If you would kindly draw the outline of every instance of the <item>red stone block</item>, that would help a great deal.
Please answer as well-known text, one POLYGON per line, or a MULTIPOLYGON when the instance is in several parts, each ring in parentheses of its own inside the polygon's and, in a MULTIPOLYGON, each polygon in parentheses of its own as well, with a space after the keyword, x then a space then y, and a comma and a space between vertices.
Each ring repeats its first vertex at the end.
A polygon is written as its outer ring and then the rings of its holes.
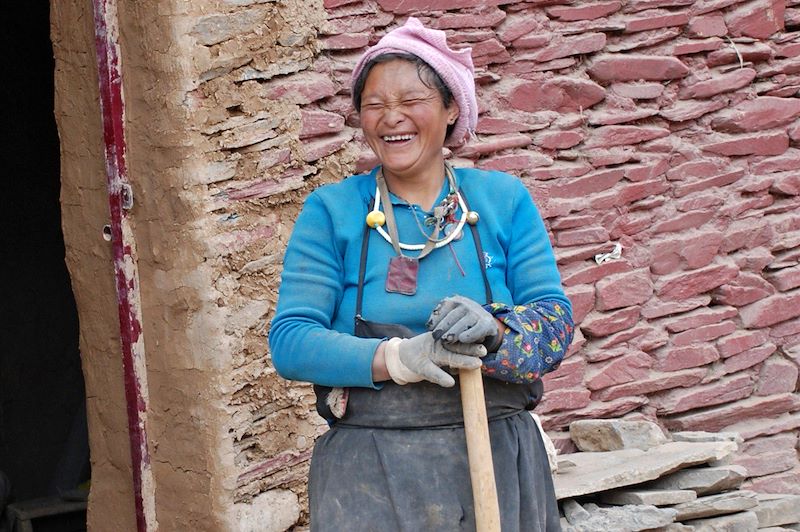
POLYGON ((717 350, 722 357, 725 358, 738 354, 763 344, 767 341, 768 336, 766 331, 738 331, 730 335, 725 336, 717 340, 717 350))
POLYGON ((775 229, 768 223, 764 221, 756 221, 749 219, 734 222, 728 229, 725 234, 721 248, 722 253, 729 253, 735 250, 745 248, 754 248, 771 242, 775 236, 775 229))
POLYGON ((603 227, 587 227, 585 228, 573 229, 569 230, 559 231, 555 234, 555 244, 560 247, 581 245, 599 242, 607 242, 609 238, 608 230, 603 227))
POLYGON ((546 393, 552 390, 565 389, 579 386, 583 383, 583 379, 587 365, 586 361, 579 357, 574 357, 563 362, 558 369, 543 376, 542 379, 546 393))
POLYGON ((667 14, 664 11, 655 10, 641 13, 641 17, 626 19, 626 25, 625 32, 628 33, 657 29, 674 26, 681 26, 688 23, 690 16, 688 12, 667 14))
POLYGON ((714 293, 713 298, 715 302, 721 303, 738 307, 749 304, 769 296, 775 293, 775 289, 767 282, 760 275, 748 272, 742 272, 730 283, 719 287, 714 293))
POLYGON ((482 56, 492 55, 507 51, 506 50, 505 46, 496 39, 487 39, 487 40, 475 43, 472 46, 472 52, 473 60, 482 56))
POLYGON ((788 136, 785 132, 765 133, 755 135, 738 137, 727 140, 712 143, 701 146, 701 150, 728 156, 753 155, 779 155, 785 152, 789 146, 789 141, 788 136))
POLYGON ((327 9, 338 7, 345 5, 355 3, 361 0, 323 0, 323 6, 327 9))
POLYGON ((774 128, 789 123, 800 115, 800 100, 796 99, 764 96, 745 101, 735 107, 720 113, 712 120, 711 125, 715 130, 730 133, 750 132, 774 128))
POLYGON ((757 42, 751 44, 745 43, 736 43, 736 50, 731 47, 726 47, 709 53, 706 59, 706 64, 710 67, 714 67, 734 63, 739 64, 739 56, 745 62, 755 63, 767 61, 771 60, 775 54, 774 50, 769 46, 763 43, 757 42))
POLYGON ((563 112, 578 112, 589 108, 604 99, 605 91, 602 87, 588 80, 575 77, 557 77, 546 80, 526 81, 515 86, 506 97, 512 107, 523 111, 534 112, 548 110, 563 112))
POLYGON ((574 355, 581 351, 586 343, 586 339, 579 328, 575 330, 572 342, 571 343, 568 348, 564 358, 568 359, 574 355))
POLYGON ((666 344, 668 340, 666 333, 657 328, 647 325, 639 325, 612 335, 600 341, 599 346, 602 349, 608 349, 619 345, 628 342, 631 346, 647 352, 662 346, 666 344))
POLYGON ((530 136, 522 134, 510 134, 508 135, 497 135, 471 142, 456 151, 457 155, 467 158, 474 158, 478 156, 496 152, 507 149, 524 147, 530 145, 532 141, 530 136))
POLYGON ((471 13, 443 13, 437 20, 435 26, 439 29, 483 28, 494 27, 506 18, 506 13, 500 9, 494 7, 490 7, 471 13))
POLYGON ((756 421, 745 421, 727 426, 722 430, 725 432, 734 432, 738 433, 746 440, 750 440, 762 436, 774 435, 783 432, 793 431, 800 427, 800 412, 792 414, 782 414, 772 418, 766 417, 756 421))
POLYGON ((650 247, 652 254, 652 261, 650 268, 653 273, 660 275, 671 273, 684 266, 690 269, 696 269, 707 265, 717 256, 722 240, 722 235, 719 231, 709 230, 690 235, 681 235, 659 240, 651 240, 650 247))
POLYGON ((717 160, 704 160, 700 160, 685 162, 674 167, 667 171, 667 177, 671 180, 682 180, 691 177, 705 178, 716 175, 725 167, 717 160))
POLYGON ((625 184, 618 186, 610 191, 594 197, 590 201, 591 208, 604 210, 614 207, 621 207, 642 199, 661 194, 669 190, 669 184, 660 179, 655 179, 649 181, 625 184))
POLYGON ((547 414, 554 411, 573 410, 585 407, 591 402, 589 390, 584 389, 561 389, 557 390, 553 390, 544 395, 542 401, 536 408, 536 413, 539 415, 547 414))
POLYGON ((674 414, 711 406, 734 402, 751 396, 754 388, 754 383, 750 375, 739 375, 722 379, 712 384, 701 385, 688 390, 680 389, 675 389, 665 392, 656 394, 650 398, 650 405, 656 408, 658 414, 674 414))
POLYGON ((762 159, 761 161, 751 163, 750 166, 751 173, 756 174, 765 174, 788 171, 800 170, 800 150, 791 147, 787 152, 779 156, 762 159))
POLYGON ((672 49, 672 53, 677 56, 695 54, 703 52, 715 50, 721 48, 725 42, 717 38, 709 38, 709 39, 690 41, 682 41, 675 44, 672 49))
POLYGON ((546 13, 551 17, 567 22, 573 21, 590 20, 605 17, 616 12, 621 8, 622 2, 616 0, 607 2, 593 2, 587 5, 571 6, 556 6, 546 8, 546 13))
POLYGON ((648 212, 637 214, 631 213, 625 214, 616 218, 611 226, 610 237, 613 241, 626 236, 630 236, 635 235, 649 228, 652 224, 653 214, 648 212))
POLYGON ((719 213, 722 217, 735 218, 739 218, 744 213, 750 210, 763 208, 772 205, 774 202, 774 197, 767 194, 727 204, 719 213))
POLYGON ((556 198, 563 198, 584 197, 590 194, 602 191, 612 187, 623 178, 624 171, 613 169, 611 170, 601 170, 578 178, 560 179, 548 188, 551 197, 556 198))
POLYGON ((580 285, 565 288, 565 293, 572 304, 572 316, 575 324, 579 325, 588 313, 593 309, 595 300, 594 289, 592 286, 580 285))
MULTIPOLYGON (((638 33, 610 36, 605 51, 615 53, 624 52, 633 53, 634 50, 653 47, 665 42, 674 40, 681 35, 682 31, 680 27, 672 27, 639 32, 638 33)), ((664 57, 668 55, 665 53, 659 53, 659 56, 664 57)), ((624 30, 624 23, 622 23, 621 30, 624 30)))
POLYGON ((646 80, 657 81, 675 79, 685 77, 689 72, 688 67, 679 60, 673 57, 626 54, 613 55, 609 54, 597 57, 587 71, 592 78, 605 82, 646 80))
POLYGON ((726 186, 735 182, 745 175, 745 171, 741 169, 693 182, 682 185, 679 185, 674 188, 674 197, 679 198, 692 193, 716 187, 726 186))
POLYGON ((772 416, 800 409, 800 396, 796 397, 791 393, 768 397, 751 397, 728 405, 718 406, 687 414, 682 414, 664 419, 665 426, 672 431, 690 431, 695 430, 717 432, 729 425, 746 420, 760 420, 772 416))
POLYGON ((320 39, 320 41, 324 50, 348 50, 359 49, 365 47, 369 44, 369 39, 370 35, 367 33, 355 33, 353 34, 343 34, 331 36, 320 39))
POLYGON ((796 196, 800 195, 800 175, 793 173, 783 175, 776 177, 770 189, 773 194, 792 196, 796 196))
POLYGON ((742 484, 741 489, 752 490, 761 493, 790 494, 800 494, 800 466, 787 472, 749 479, 742 484))
POLYGON ((674 335, 671 340, 671 344, 676 347, 686 346, 692 344, 700 342, 707 342, 732 333, 737 330, 737 325, 731 321, 724 321, 720 323, 702 326, 690 329, 674 335))
POLYGON ((663 175, 671 167, 667 158, 654 161, 645 161, 641 164, 629 165, 622 168, 625 170, 625 179, 636 182, 650 180, 663 175))
POLYGON ((783 30, 783 21, 786 2, 782 0, 755 0, 731 11, 725 13, 725 21, 730 35, 750 37, 757 39, 765 39, 775 33, 783 30))
POLYGON ((642 11, 650 9, 667 8, 690 6, 696 2, 689 0, 629 0, 626 4, 624 10, 625 13, 629 13, 642 11))
POLYGON ((636 306, 609 313, 603 313, 593 312, 588 315, 581 324, 581 328, 585 335, 591 338, 604 337, 631 327, 638 321, 640 308, 636 306))
POLYGON ((604 365, 600 370, 596 372, 587 380, 586 385, 589 390, 594 391, 616 385, 623 384, 636 380, 640 380, 647 377, 653 364, 653 360, 647 353, 641 352, 636 352, 614 359, 610 362, 604 365))
POLYGON ((795 317, 800 316, 800 290, 795 290, 771 296, 741 308, 740 313, 743 325, 747 328, 759 328, 776 324, 795 317))
POLYGON ((651 296, 653 292, 653 287, 650 276, 646 270, 631 271, 602 278, 596 283, 597 297, 596 309, 604 311, 636 305, 646 302, 651 296))
MULTIPOLYGON (((516 50, 523 50, 527 49, 540 48, 550 43, 554 38, 552 34, 529 34, 518 38, 511 43, 511 46, 516 50)), ((521 54, 515 54, 515 61, 536 61, 535 57, 521 54)))
POLYGON ((734 307, 720 306, 715 306, 708 308, 698 309, 675 318, 664 321, 664 325, 668 331, 675 333, 686 331, 697 327, 719 323, 724 320, 736 317, 739 311, 734 307))
POLYGON ((625 260, 619 260, 615 261, 610 261, 599 265, 593 262, 589 263, 583 263, 567 266, 561 269, 563 285, 568 287, 583 284, 593 284, 597 281, 607 276, 623 272, 631 271, 634 268, 625 260))
POLYGON ((797 438, 794 434, 779 433, 763 437, 758 437, 749 440, 740 445, 739 454, 744 455, 756 456, 768 452, 772 452, 786 450, 793 450, 797 443, 797 438))
POLYGON ((533 140, 534 144, 548 150, 567 149, 572 147, 582 142, 584 137, 582 133, 575 131, 548 131, 536 135, 533 140))
POLYGON ((732 257, 741 270, 756 272, 762 271, 766 266, 770 264, 775 260, 773 255, 766 249, 762 247, 760 247, 750 250, 743 250, 732 257))
POLYGON ((777 339, 789 336, 800 334, 800 318, 797 318, 785 321, 770 328, 770 337, 777 339))
POLYGON ((794 57, 800 56, 800 43, 795 42, 779 46, 776 47, 776 56, 785 58, 794 57))
POLYGON ((775 288, 782 292, 795 288, 800 287, 800 266, 793 266, 795 267, 786 268, 766 274, 765 277, 775 288))
POLYGON ((777 350, 777 346, 771 342, 766 344, 752 348, 736 355, 726 358, 723 362, 723 370, 725 374, 737 372, 754 366, 761 363, 777 350))
POLYGON ((378 5, 384 10, 399 14, 410 14, 422 11, 438 11, 453 10, 463 8, 483 7, 487 5, 493 5, 498 2, 489 2, 486 0, 377 0, 378 5))
POLYGON ((593 400, 610 401, 621 397, 643 395, 674 388, 694 386, 700 382, 706 373, 706 369, 690 369, 677 372, 656 374, 658 373, 651 373, 652 376, 648 379, 643 379, 593 392, 591 396, 593 400))
POLYGON ((662 94, 664 90, 664 86, 659 83, 649 83, 644 82, 640 83, 615 83, 610 86, 610 90, 614 93, 622 96, 634 99, 652 99, 656 98, 662 94))
POLYGON ((633 122, 656 115, 660 112, 655 109, 633 109, 635 110, 618 111, 620 110, 606 111, 598 111, 590 113, 588 123, 593 126, 602 125, 612 125, 633 122))
POLYGON ((698 16, 690 19, 686 31, 687 35, 691 37, 703 38, 710 37, 724 37, 727 33, 727 27, 725 23, 724 18, 721 14, 713 14, 704 16, 698 16))
POLYGON ((660 116, 672 122, 683 122, 689 120, 693 120, 706 114, 714 112, 727 106, 727 100, 719 99, 714 100, 696 100, 678 101, 669 107, 662 108, 659 113, 660 116))
POLYGON ((664 221, 654 225, 653 230, 654 233, 663 233, 681 231, 701 226, 710 220, 715 217, 715 211, 710 210, 704 211, 694 211, 674 216, 670 219, 664 221))
POLYGON ((756 384, 755 394, 761 396, 766 396, 784 393, 790 393, 796 391, 798 384, 798 369, 797 365, 785 359, 777 357, 773 357, 765 361, 761 367, 757 385, 756 384))
POLYGON ((587 54, 602 50, 606 43, 606 37, 605 33, 588 33, 575 36, 564 37, 563 39, 557 39, 544 49, 534 54, 534 59, 540 62, 544 62, 565 57, 574 55, 587 54))
POLYGON ((799 465, 797 457, 797 451, 791 449, 768 452, 764 452, 756 455, 746 456, 739 456, 733 460, 732 464, 742 466, 746 468, 750 478, 765 476, 788 471, 799 465))
POLYGON ((480 117, 476 129, 476 133, 481 134, 493 134, 491 135, 510 133, 515 133, 525 131, 532 129, 532 124, 523 122, 499 118, 485 117, 480 117))
POLYGON ((719 264, 709 266, 692 271, 675 274, 662 278, 657 285, 657 294, 661 297, 668 300, 677 300, 684 299, 707 292, 735 278, 738 273, 738 268, 730 264, 719 264))
POLYGON ((542 30, 543 23, 539 18, 525 14, 509 14, 496 31, 498 38, 504 43, 508 44, 525 35, 529 35, 534 33, 538 33, 542 30))
POLYGON ((606 166, 619 165, 635 159, 637 154, 633 147, 625 146, 626 147, 606 149, 599 148, 582 150, 582 155, 588 160, 590 164, 597 168, 606 166))
MULTIPOLYGON (((466 43, 470 43, 483 42, 489 40, 494 40, 496 34, 490 29, 463 29, 459 31, 451 30, 446 30, 447 38, 448 42, 454 45, 466 43)), ((455 46, 456 48, 460 48, 462 46, 455 46)))
POLYGON ((550 166, 553 162, 552 158, 536 152, 524 152, 497 156, 480 160, 476 166, 479 168, 489 170, 496 170, 506 172, 518 172, 541 166, 550 166))
POLYGON ((303 139, 338 132, 344 130, 344 117, 338 114, 325 111, 313 110, 301 110, 301 129, 298 138, 303 139))
POLYGON ((727 73, 723 73, 710 79, 697 82, 683 88, 679 93, 679 98, 683 99, 698 98, 709 98, 718 94, 735 91, 750 84, 756 76, 756 71, 751 68, 742 68, 727 73))
POLYGON ((596 215, 591 214, 587 215, 572 215, 564 216, 554 220, 550 224, 550 228, 554 230, 574 228, 593 224, 597 222, 598 217, 596 215))
POLYGON ((657 361, 655 365, 655 370, 666 372, 672 372, 680 370, 703 366, 719 359, 719 355, 716 349, 711 345, 705 343, 701 344, 675 348, 675 347, 659 349, 655 354, 657 361))
POLYGON ((353 131, 345 131, 335 135, 331 135, 323 137, 317 137, 312 140, 302 142, 303 161, 307 162, 312 162, 332 154, 339 150, 348 142, 353 138, 353 131))
POLYGON ((585 144, 587 148, 609 147, 636 144, 659 138, 665 137, 670 134, 669 130, 664 128, 623 125, 618 125, 614 126, 605 126, 594 129, 590 138, 585 144))
POLYGON ((286 79, 274 80, 264 85, 266 87, 265 96, 272 100, 281 100, 285 103, 300 104, 307 104, 336 94, 337 89, 327 75, 319 73, 306 72, 294 75, 286 79))
POLYGON ((617 418, 642 406, 647 403, 647 399, 643 397, 626 397, 615 401, 599 403, 595 402, 582 409, 563 413, 549 415, 543 417, 542 422, 543 427, 547 430, 566 427, 575 420, 584 419, 594 419, 617 418))

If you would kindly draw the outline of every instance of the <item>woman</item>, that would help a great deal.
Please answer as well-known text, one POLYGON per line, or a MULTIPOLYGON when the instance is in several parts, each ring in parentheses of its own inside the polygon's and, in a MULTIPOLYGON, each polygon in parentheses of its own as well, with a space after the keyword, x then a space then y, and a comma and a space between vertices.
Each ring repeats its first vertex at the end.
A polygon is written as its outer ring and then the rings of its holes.
POLYGON ((274 365, 284 378, 314 382, 319 411, 333 427, 315 443, 309 486, 312 530, 367 530, 442 531, 475 529, 459 391, 452 373, 459 368, 482 367, 503 531, 559 530, 559 519, 549 468, 540 433, 528 412, 541 396, 540 375, 557 367, 572 337, 571 307, 563 292, 547 233, 528 192, 516 178, 499 172, 449 168, 442 156, 443 143, 459 144, 478 120, 470 50, 450 51, 443 32, 425 28, 412 17, 404 26, 387 34, 365 54, 353 72, 352 93, 365 138, 382 164, 367 174, 351 176, 340 183, 321 187, 309 196, 298 219, 286 253, 278 306, 269 337, 274 365))

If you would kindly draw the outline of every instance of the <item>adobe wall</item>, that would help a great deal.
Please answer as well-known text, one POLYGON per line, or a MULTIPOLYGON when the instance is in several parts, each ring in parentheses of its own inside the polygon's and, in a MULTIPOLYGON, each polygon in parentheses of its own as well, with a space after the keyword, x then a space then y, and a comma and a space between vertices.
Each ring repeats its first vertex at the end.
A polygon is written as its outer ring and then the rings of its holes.
MULTIPOLYGON (((199 530, 245 530, 269 522, 278 531, 304 519, 305 481, 313 439, 326 429, 313 410, 310 386, 283 382, 271 367, 265 337, 276 299, 283 250, 304 197, 316 187, 373 164, 349 105, 348 74, 363 48, 412 13, 449 33, 451 44, 473 46, 482 111, 477 140, 453 153, 454 163, 506 170, 523 178, 545 216, 580 329, 563 367, 547 380, 548 393, 539 410, 552 437, 564 448, 569 421, 593 417, 647 417, 675 430, 742 430, 748 442, 739 460, 750 468, 754 489, 798 492, 800 481, 798 458, 800 329, 799 115, 800 10, 790 1, 609 0, 604 2, 460 0, 301 1, 224 0, 136 2, 122 0, 119 11, 127 111, 129 166, 136 204, 130 214, 138 250, 150 398, 149 431, 159 525, 170 530, 188 522, 199 530), (593 256, 610 252, 619 241, 622 255, 598 266, 593 256)), ((58 63, 56 109, 62 141, 64 222, 70 268, 80 312, 94 470, 90 520, 97 531, 125 515, 129 469, 109 248, 98 236, 107 219, 89 1, 53 2, 55 51, 58 63)))

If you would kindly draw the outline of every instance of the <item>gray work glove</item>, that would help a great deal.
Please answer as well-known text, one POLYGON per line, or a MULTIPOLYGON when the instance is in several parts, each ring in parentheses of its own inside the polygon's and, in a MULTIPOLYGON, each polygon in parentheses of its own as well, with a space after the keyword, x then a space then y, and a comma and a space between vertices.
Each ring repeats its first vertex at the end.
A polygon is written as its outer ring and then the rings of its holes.
POLYGON ((491 352, 495 351, 499 346, 501 339, 495 318, 478 303, 464 296, 456 295, 442 300, 434 309, 427 323, 428 328, 433 331, 435 337, 440 338, 448 346, 455 342, 470 344, 482 344, 491 352))
POLYGON ((459 369, 476 369, 481 367, 482 363, 480 358, 487 353, 483 345, 455 343, 444 346, 441 341, 434 339, 433 333, 427 332, 408 339, 394 338, 387 341, 384 352, 387 369, 392 380, 401 385, 426 380, 444 387, 452 387, 455 383, 454 378, 440 367, 447 367, 459 369))

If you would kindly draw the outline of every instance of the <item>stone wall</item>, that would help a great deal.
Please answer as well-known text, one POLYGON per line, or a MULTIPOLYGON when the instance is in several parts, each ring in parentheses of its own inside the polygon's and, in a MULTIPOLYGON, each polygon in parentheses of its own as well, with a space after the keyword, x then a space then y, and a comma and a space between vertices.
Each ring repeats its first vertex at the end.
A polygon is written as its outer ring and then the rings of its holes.
MULTIPOLYGON (((522 177, 544 214, 579 328, 563 367, 547 379, 548 394, 538 410, 556 443, 569 450, 566 428, 573 419, 623 416, 656 419, 670 429, 741 430, 747 440, 739 459, 753 474, 747 488, 797 492, 800 481, 797 447, 800 401, 797 391, 800 333, 800 220, 799 205, 800 79, 800 2, 776 0, 612 0, 606 1, 372 0, 227 0, 135 2, 121 0, 120 17, 131 176, 137 206, 129 213, 138 247, 150 398, 150 435, 159 523, 168 529, 190 521, 195 529, 239 529, 268 521, 278 531, 303 518, 305 481, 312 444, 326 428, 314 412, 310 385, 284 382, 272 369, 265 337, 276 299, 283 251, 303 199, 314 188, 375 163, 364 145, 347 95, 351 68, 365 47, 411 14, 448 33, 451 45, 473 47, 481 111, 477 139, 450 154, 455 164, 505 170, 522 177), (598 265, 594 255, 610 253, 619 242, 622 254, 598 265)), ((93 133, 80 140, 67 131, 98 128, 97 114, 72 117, 65 106, 59 122, 64 154, 76 154, 65 167, 65 232, 82 323, 82 347, 90 396, 121 397, 112 348, 103 347, 113 332, 113 309, 98 316, 96 301, 108 298, 88 286, 108 253, 95 239, 105 218, 101 208, 82 226, 90 196, 103 194, 94 172, 103 153, 93 133)), ((102 438, 119 430, 119 403, 89 408, 95 468, 116 455, 102 438)), ((111 478, 93 485, 93 512, 110 520, 108 488, 111 478)), ((92 13, 88 2, 75 1, 60 29, 92 13)), ((74 73, 65 86, 88 87, 95 81, 74 73)), ((79 54, 68 69, 91 71, 79 54)), ((72 48, 91 50, 91 32, 72 48)), ((108 470, 126 474, 121 455, 108 470)), ((71 102, 70 91, 62 91, 56 101, 71 102)), ((71 57, 69 48, 56 48, 56 56, 71 57)), ((95 105, 87 91, 84 107, 95 105)))

